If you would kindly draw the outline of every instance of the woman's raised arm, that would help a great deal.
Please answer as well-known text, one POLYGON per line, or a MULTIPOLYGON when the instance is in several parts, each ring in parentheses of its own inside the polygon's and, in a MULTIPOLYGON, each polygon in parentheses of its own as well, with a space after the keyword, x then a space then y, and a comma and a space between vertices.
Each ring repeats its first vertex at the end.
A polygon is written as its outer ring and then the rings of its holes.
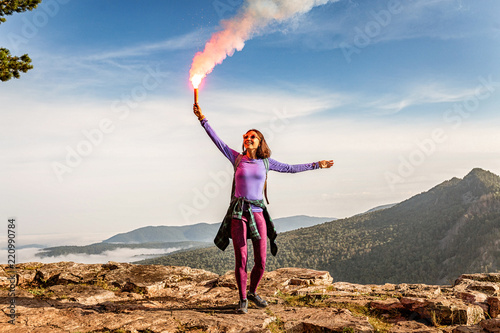
POLYGON ((200 121, 201 124, 218 149, 223 153, 225 157, 229 159, 234 166, 236 157, 240 154, 234 150, 230 148, 220 139, 212 128, 208 123, 207 119, 205 117, 202 113, 201 109, 198 104, 193 104, 193 111, 200 121))

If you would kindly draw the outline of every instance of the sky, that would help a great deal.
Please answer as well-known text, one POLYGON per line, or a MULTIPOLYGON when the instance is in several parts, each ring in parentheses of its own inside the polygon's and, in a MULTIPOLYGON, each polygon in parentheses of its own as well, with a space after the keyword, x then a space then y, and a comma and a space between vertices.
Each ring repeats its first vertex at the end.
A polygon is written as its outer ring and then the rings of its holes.
MULTIPOLYGON (((233 149, 241 150, 242 136, 250 127, 262 130, 271 148, 273 159, 293 165, 333 158, 333 168, 293 174, 269 173, 268 182, 269 211, 274 218, 301 215, 346 218, 380 205, 400 202, 454 177, 462 178, 476 166, 500 175, 500 115, 498 108, 500 101, 500 2, 492 0, 389 0, 324 0, 309 11, 282 21, 275 21, 253 33, 243 48, 217 65, 200 86, 200 107, 217 134, 233 149)), ((0 83, 0 215, 5 223, 13 216, 17 221, 17 244, 85 244, 148 225, 180 225, 221 222, 229 203, 232 178, 232 166, 211 142, 192 111, 193 93, 188 74, 194 55, 203 49, 212 34, 224 28, 220 21, 234 17, 245 5, 244 0, 180 1, 44 0, 35 11, 11 15, 0 26, 0 45, 16 55, 29 54, 35 68, 19 78, 0 83)), ((5 245, 7 226, 0 233, 5 245)))

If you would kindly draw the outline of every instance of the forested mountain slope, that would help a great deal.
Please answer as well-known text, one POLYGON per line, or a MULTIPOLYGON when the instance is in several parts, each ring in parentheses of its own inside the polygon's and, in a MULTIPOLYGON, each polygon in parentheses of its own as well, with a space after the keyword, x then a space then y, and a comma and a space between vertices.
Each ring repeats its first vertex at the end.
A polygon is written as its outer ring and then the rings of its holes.
MULTIPOLYGON (((462 179, 454 178, 440 184, 426 192, 417 195, 390 208, 280 234, 277 240, 279 251, 277 257, 268 256, 267 270, 272 270, 283 267, 300 267, 329 271, 335 280, 362 283, 374 283, 399 282, 437 284, 448 283, 452 279, 464 272, 492 272, 500 270, 500 178, 493 173, 480 169, 474 169, 462 179)), ((220 273, 233 269, 233 255, 231 247, 222 252, 214 247, 148 260, 147 263, 171 265, 187 265, 220 273)), ((253 259, 249 257, 250 266, 253 259)))

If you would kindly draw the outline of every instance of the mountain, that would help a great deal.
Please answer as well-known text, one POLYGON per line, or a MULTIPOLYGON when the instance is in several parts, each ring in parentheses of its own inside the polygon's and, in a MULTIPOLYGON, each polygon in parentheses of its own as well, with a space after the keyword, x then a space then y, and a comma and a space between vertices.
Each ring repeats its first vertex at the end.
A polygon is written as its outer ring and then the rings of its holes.
MULTIPOLYGON (((133 230, 129 232, 117 234, 103 241, 103 243, 126 243, 128 244, 154 242, 176 242, 185 241, 212 242, 218 230, 220 223, 209 224, 207 223, 198 223, 198 224, 183 226, 148 226, 133 230)), ((316 217, 301 215, 282 218, 278 218, 274 220, 278 232, 283 232, 301 228, 308 227, 329 221, 335 220, 334 218, 316 217)))
POLYGON ((388 204, 375 207, 365 212, 366 213, 368 213, 376 211, 385 209, 390 208, 396 205, 396 203, 392 203, 394 204, 388 204))
POLYGON ((173 242, 188 241, 211 242, 218 229, 219 223, 214 224, 202 223, 183 226, 149 226, 136 229, 129 232, 117 234, 103 241, 103 243, 126 243, 131 244, 136 243, 159 242, 173 242))
POLYGON ((274 224, 277 231, 279 233, 285 232, 302 228, 310 227, 316 225, 326 222, 329 222, 337 219, 333 218, 323 217, 314 217, 302 215, 297 216, 292 216, 290 217, 273 219, 274 224))
MULTIPOLYGON (((277 257, 268 256, 267 269, 272 270, 283 267, 300 267, 328 271, 337 280, 359 283, 394 283, 403 282, 412 283, 445 284, 463 272, 492 272, 500 270, 500 177, 488 171, 476 168, 462 179, 453 178, 438 185, 426 192, 417 195, 392 207, 311 227, 280 234, 277 240, 279 249, 277 257)), ((140 262, 170 265, 183 265, 210 270, 220 274, 233 268, 234 262, 233 254, 230 248, 223 252, 214 247, 210 247, 140 262)), ((254 261, 249 254, 249 263, 254 261)))

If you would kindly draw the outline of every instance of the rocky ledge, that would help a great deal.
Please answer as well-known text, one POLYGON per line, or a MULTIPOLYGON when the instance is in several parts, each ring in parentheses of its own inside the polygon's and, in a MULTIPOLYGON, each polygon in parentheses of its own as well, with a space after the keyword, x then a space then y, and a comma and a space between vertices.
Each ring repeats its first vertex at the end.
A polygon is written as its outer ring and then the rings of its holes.
POLYGON ((68 262, 50 264, 32 263, 18 264, 16 268, 15 305, 9 292, 12 273, 5 264, 0 266, 0 304, 3 313, 0 320, 0 332, 242 332, 457 332, 500 332, 499 304, 500 274, 469 274, 460 276, 452 286, 435 286, 416 284, 359 285, 345 282, 334 282, 328 272, 294 268, 287 268, 265 273, 258 292, 270 302, 269 308, 261 309, 251 306, 247 315, 236 314, 237 291, 233 272, 221 276, 206 271, 182 267, 131 264, 111 262, 91 265, 68 262), (15 324, 9 324, 13 308, 15 312, 15 324))

